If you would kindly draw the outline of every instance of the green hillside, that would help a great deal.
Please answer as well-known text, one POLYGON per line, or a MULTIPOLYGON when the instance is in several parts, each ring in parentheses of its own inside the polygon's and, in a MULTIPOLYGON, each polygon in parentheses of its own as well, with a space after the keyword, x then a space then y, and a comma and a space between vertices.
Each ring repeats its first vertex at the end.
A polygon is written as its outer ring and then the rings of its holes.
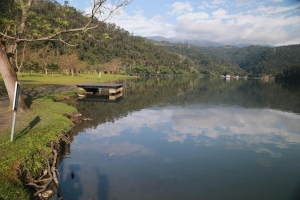
MULTIPOLYGON (((85 73, 96 72, 131 74, 150 74, 154 73, 169 74, 195 74, 199 73, 194 69, 194 64, 188 59, 184 58, 177 54, 164 49, 150 43, 146 42, 145 38, 134 36, 127 31, 113 24, 105 23, 101 23, 98 27, 94 29, 63 34, 60 38, 65 42, 55 40, 28 42, 24 48, 24 44, 18 45, 18 65, 21 61, 24 49, 25 60, 23 65, 21 71, 36 71, 48 73, 53 72, 76 73, 85 73)), ((38 38, 43 35, 49 35, 54 34, 63 28, 67 30, 71 28, 84 27, 89 19, 88 16, 84 16, 81 12, 70 6, 66 3, 61 5, 55 1, 47 0, 43 0, 33 4, 30 14, 28 25, 24 32, 26 38, 38 38)), ((1 7, 0 22, 1 20, 0 29, 3 31, 12 18, 21 16, 21 11, 15 3, 11 0, 6 3, 1 3, 1 7)), ((99 20, 95 19, 90 26, 99 24, 99 20)))
POLYGON ((274 76, 286 70, 292 66, 300 64, 300 45, 294 45, 274 47, 270 47, 254 45, 241 48, 232 46, 214 47, 196 46, 188 44, 176 44, 168 42, 153 42, 153 43, 171 51, 178 53, 192 60, 195 64, 195 68, 199 70, 201 73, 213 75, 229 73, 235 75, 245 75, 245 74, 257 76, 268 75, 274 76))
POLYGON ((168 42, 163 42, 159 43, 153 42, 157 45, 170 51, 178 53, 184 57, 193 61, 197 70, 202 74, 210 75, 214 76, 219 75, 232 74, 240 76, 245 76, 247 73, 237 65, 234 61, 230 60, 230 57, 225 53, 221 49, 213 47, 201 47, 188 44, 176 44, 168 42))
MULTIPOLYGON (((75 74, 82 73, 94 73, 98 72, 120 74, 188 74, 198 75, 200 74, 214 76, 229 74, 240 76, 250 75, 255 76, 269 75, 274 76, 281 73, 292 66, 300 64, 300 45, 281 46, 277 47, 251 46, 240 48, 232 46, 214 47, 197 46, 185 43, 177 44, 163 41, 159 42, 136 36, 121 28, 113 24, 105 23, 101 23, 97 28, 64 34, 59 37, 65 42, 54 40, 29 42, 18 45, 18 52, 14 61, 14 65, 18 71, 34 72, 75 74), (23 65, 21 62, 23 54, 25 58, 23 65)), ((36 39, 43 35, 55 34, 59 30, 63 28, 68 29, 78 27, 84 27, 89 18, 71 6, 66 1, 64 5, 60 5, 58 2, 50 0, 44 0, 34 3, 29 14, 29 20, 23 34, 28 38, 36 39)), ((18 18, 22 15, 20 8, 15 4, 13 0, 9 0, 5 3, 1 1, 0 6, 0 30, 4 30, 12 33, 13 29, 5 29, 11 21, 18 18)), ((99 24, 98 19, 93 19, 91 26, 99 24)))

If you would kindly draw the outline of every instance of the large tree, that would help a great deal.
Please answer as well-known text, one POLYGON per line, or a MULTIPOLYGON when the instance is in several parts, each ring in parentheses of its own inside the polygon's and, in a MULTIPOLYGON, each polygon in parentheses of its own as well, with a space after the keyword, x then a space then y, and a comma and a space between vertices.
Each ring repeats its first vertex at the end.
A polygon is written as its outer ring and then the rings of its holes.
MULTIPOLYGON (((117 13, 119 9, 129 4, 133 0, 93 0, 90 14, 85 15, 85 21, 82 23, 78 23, 78 27, 69 27, 70 13, 74 12, 74 8, 69 7, 67 0, 64 6, 50 0, 8 0, 0 3, 0 28, 2 29, 0 33, 0 72, 5 84, 11 105, 13 104, 14 92, 14 86, 17 79, 16 73, 12 66, 13 58, 20 43, 28 42, 47 41, 60 41, 66 44, 68 43, 63 39, 62 35, 70 33, 79 32, 85 33, 91 29, 95 29, 99 26, 101 22, 104 22, 112 17, 117 13), (39 6, 48 6, 53 8, 53 5, 60 8, 65 11, 63 16, 55 18, 44 17, 42 13, 37 11, 39 6)), ((24 112, 28 110, 21 94, 19 100, 19 111, 24 112)))

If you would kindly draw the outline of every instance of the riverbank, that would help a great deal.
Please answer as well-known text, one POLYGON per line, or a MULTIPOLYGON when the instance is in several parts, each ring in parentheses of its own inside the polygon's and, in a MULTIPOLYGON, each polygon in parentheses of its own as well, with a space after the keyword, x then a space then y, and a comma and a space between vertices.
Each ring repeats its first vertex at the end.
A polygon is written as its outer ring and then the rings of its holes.
POLYGON ((53 140, 58 140, 58 135, 63 132, 68 132, 73 128, 73 123, 69 118, 65 116, 65 112, 71 115, 77 112, 75 108, 62 102, 55 102, 54 99, 59 99, 64 95, 71 95, 75 93, 76 89, 75 84, 82 83, 113 82, 117 82, 118 80, 128 78, 118 75, 102 75, 100 79, 97 74, 89 75, 82 75, 73 77, 64 75, 49 75, 37 74, 33 75, 27 74, 23 74, 19 79, 26 104, 29 106, 31 111, 27 113, 18 113, 16 121, 16 127, 15 131, 14 142, 10 142, 11 126, 13 112, 8 107, 8 100, 3 94, 3 81, 0 75, 1 89, 0 124, 0 155, 1 159, 0 164, 0 199, 32 199, 32 191, 24 185, 25 173, 29 173, 34 176, 38 176, 42 173, 46 163, 45 158, 39 153, 45 152, 52 156, 49 144, 53 140))

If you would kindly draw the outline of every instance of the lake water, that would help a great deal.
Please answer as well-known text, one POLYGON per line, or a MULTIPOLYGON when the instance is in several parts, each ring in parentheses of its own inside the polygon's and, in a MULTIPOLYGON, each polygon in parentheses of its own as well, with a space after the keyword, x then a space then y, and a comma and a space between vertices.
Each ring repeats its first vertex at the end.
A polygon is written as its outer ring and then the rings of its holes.
POLYGON ((125 87, 124 96, 122 100, 115 103, 99 102, 76 102, 77 109, 86 117, 90 117, 94 120, 79 125, 72 136, 72 142, 59 166, 61 189, 64 198, 68 200, 125 200, 194 200, 209 199, 249 200, 258 199, 269 200, 281 199, 298 199, 300 190, 300 86, 257 80, 233 80, 197 78, 143 78, 136 80, 128 80, 123 83, 125 87), (72 170, 75 176, 71 177, 72 170))

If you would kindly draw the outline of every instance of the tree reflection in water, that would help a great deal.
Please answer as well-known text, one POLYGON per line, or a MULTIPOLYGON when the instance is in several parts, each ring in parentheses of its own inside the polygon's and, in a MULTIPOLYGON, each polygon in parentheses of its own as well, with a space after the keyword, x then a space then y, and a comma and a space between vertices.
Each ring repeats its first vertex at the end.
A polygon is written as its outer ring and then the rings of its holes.
MULTIPOLYGON (((70 152, 71 158, 62 160, 61 166, 80 166, 80 170, 74 172, 80 179, 82 190, 77 191, 75 199, 157 199, 217 199, 221 198, 230 199, 287 199, 297 189, 300 178, 299 168, 300 140, 299 91, 275 82, 263 82, 259 80, 233 80, 198 78, 154 78, 123 81, 125 86, 124 99, 117 103, 89 102, 76 102, 78 110, 86 117, 94 119, 79 125, 73 137, 70 152)), ((61 178, 65 181, 66 172, 69 177, 71 168, 62 172, 61 178)), ((73 197, 64 189, 65 197, 73 197)))

